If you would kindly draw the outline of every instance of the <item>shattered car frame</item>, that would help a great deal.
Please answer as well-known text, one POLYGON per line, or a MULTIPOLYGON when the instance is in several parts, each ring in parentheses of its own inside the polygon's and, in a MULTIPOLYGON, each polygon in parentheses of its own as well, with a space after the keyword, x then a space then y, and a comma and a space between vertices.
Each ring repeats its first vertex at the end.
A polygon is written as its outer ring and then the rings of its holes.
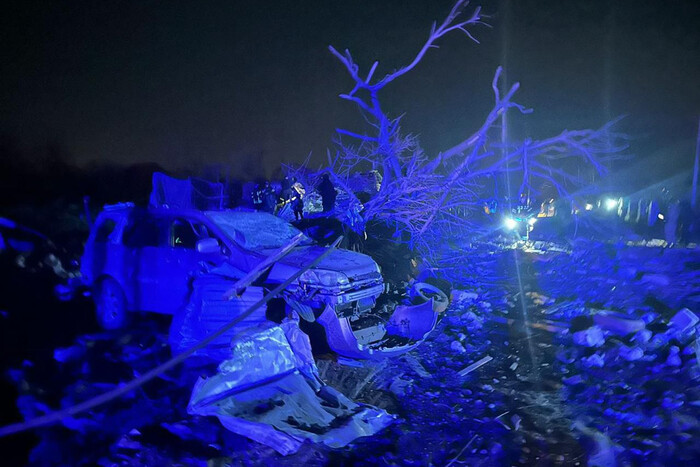
MULTIPOLYGON (((192 277, 204 264, 226 264, 244 276, 300 233, 294 226, 270 214, 245 210, 207 211, 153 207, 146 209, 126 203, 106 207, 98 216, 89 236, 81 263, 82 280, 93 291, 99 323, 106 328, 116 329, 125 325, 128 310, 172 314, 186 305, 190 296, 192 277)), ((385 287, 379 267, 368 255, 338 248, 317 266, 305 272, 283 294, 288 314, 297 314, 306 321, 316 321, 324 327, 330 348, 339 354, 354 358, 367 358, 386 353, 401 352, 412 348, 436 325, 437 313, 432 300, 418 306, 377 304, 385 287)), ((300 243, 267 270, 254 285, 269 289, 279 284, 319 256, 326 248, 315 244, 304 236, 300 243)))

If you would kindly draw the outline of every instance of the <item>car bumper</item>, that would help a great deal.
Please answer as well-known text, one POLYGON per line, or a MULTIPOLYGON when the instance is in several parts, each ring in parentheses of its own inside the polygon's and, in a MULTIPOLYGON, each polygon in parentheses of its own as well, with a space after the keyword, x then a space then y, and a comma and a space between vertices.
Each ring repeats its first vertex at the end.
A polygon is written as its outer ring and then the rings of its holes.
POLYGON ((432 299, 419 305, 398 306, 385 326, 353 330, 349 317, 339 317, 333 306, 327 306, 317 320, 325 329, 329 347, 335 352, 347 358, 362 359, 375 359, 398 355, 413 349, 436 327, 438 315, 432 299), (402 337, 398 341, 391 337, 402 337))
POLYGON ((322 291, 317 294, 317 296, 322 298, 325 303, 332 305, 342 305, 366 298, 377 298, 384 290, 384 284, 382 283, 376 285, 358 290, 345 292, 340 294, 329 294, 322 291))

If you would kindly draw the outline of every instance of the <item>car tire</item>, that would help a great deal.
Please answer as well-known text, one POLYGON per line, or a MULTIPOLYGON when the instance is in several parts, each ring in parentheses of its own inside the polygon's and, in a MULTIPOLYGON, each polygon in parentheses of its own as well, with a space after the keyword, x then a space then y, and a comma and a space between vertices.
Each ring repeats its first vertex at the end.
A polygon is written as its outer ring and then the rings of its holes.
POLYGON ((114 279, 106 278, 99 282, 95 295, 96 314, 98 322, 103 329, 110 330, 114 330, 119 329, 125 326, 127 321, 127 314, 126 299, 123 291, 118 283, 114 279))
POLYGON ((434 309, 439 312, 442 312, 446 310, 449 304, 449 297, 439 288, 431 284, 425 282, 413 283, 413 292, 416 296, 425 301, 434 300, 434 309))
POLYGON ((443 292, 444 292, 447 297, 451 296, 452 289, 452 285, 449 281, 435 277, 430 276, 420 281, 434 286, 438 288, 443 292))

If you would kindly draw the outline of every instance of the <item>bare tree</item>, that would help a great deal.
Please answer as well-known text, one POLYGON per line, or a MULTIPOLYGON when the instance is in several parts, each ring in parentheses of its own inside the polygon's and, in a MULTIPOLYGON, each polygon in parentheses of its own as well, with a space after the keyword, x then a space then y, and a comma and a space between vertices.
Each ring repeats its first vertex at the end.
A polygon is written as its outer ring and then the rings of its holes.
POLYGON ((375 61, 364 78, 360 75, 359 66, 355 63, 349 50, 345 50, 343 55, 332 46, 328 49, 337 57, 346 68, 355 83, 353 90, 339 96, 358 105, 368 122, 376 130, 374 135, 361 134, 341 129, 337 129, 340 134, 346 135, 366 143, 371 143, 374 154, 367 154, 371 159, 380 161, 384 179, 387 182, 404 176, 398 154, 401 144, 397 139, 399 131, 400 118, 390 119, 383 110, 380 103, 379 92, 385 87, 396 79, 414 69, 422 59, 430 48, 436 47, 435 43, 442 37, 454 31, 460 31, 473 40, 477 42, 473 35, 469 32, 468 28, 483 23, 478 6, 467 20, 459 21, 464 8, 468 5, 468 1, 458 0, 445 19, 439 26, 434 21, 428 38, 414 58, 409 64, 389 74, 378 80, 372 80, 380 62, 375 61), (367 96, 361 97, 363 90, 367 96))
POLYGON ((605 172, 605 160, 616 156, 624 146, 624 137, 611 131, 613 121, 596 130, 565 131, 554 137, 539 141, 529 140, 496 152, 497 145, 491 142, 489 133, 502 114, 512 108, 524 114, 532 111, 511 100, 520 86, 516 82, 503 93, 498 89, 502 70, 498 67, 492 82, 494 104, 481 126, 457 144, 434 157, 425 155, 415 135, 401 133, 401 117, 390 118, 382 108, 379 94, 390 83, 414 69, 430 49, 444 36, 459 31, 478 44, 470 29, 485 24, 479 6, 466 15, 467 0, 458 0, 442 23, 434 22, 427 39, 411 62, 379 79, 374 79, 379 63, 374 61, 368 72, 363 74, 348 49, 341 53, 330 45, 329 50, 345 67, 354 83, 353 89, 339 96, 357 105, 368 125, 367 133, 338 129, 337 150, 334 155, 329 154, 327 171, 338 185, 350 195, 352 205, 360 206, 349 184, 350 174, 361 169, 377 169, 382 177, 381 187, 362 207, 362 220, 378 219, 393 223, 397 229, 407 230, 414 242, 425 245, 428 238, 438 234, 442 236, 464 226, 465 219, 478 205, 478 191, 486 177, 508 172, 514 176, 522 177, 519 192, 533 187, 539 181, 549 181, 564 197, 572 187, 580 185, 581 180, 572 174, 569 165, 572 160, 583 162, 601 174, 605 172))

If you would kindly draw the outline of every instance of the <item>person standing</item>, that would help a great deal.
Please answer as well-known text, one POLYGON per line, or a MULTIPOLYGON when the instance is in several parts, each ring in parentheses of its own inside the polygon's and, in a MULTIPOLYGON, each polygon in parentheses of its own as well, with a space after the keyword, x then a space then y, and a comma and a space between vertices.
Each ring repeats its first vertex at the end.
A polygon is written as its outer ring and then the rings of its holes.
POLYGON ((303 213, 304 203, 303 198, 305 194, 305 190, 303 186, 300 182, 295 182, 292 186, 292 194, 293 196, 291 201, 292 207, 296 220, 300 220, 304 218, 303 213))
POLYGON ((270 182, 266 180, 262 193, 263 202, 262 204, 264 212, 274 213, 276 206, 277 202, 276 195, 272 186, 270 182))
POLYGON ((322 175, 322 179, 318 186, 318 190, 322 198, 323 212, 328 212, 332 211, 335 205, 337 194, 334 186, 330 179, 328 174, 326 173, 322 175))

